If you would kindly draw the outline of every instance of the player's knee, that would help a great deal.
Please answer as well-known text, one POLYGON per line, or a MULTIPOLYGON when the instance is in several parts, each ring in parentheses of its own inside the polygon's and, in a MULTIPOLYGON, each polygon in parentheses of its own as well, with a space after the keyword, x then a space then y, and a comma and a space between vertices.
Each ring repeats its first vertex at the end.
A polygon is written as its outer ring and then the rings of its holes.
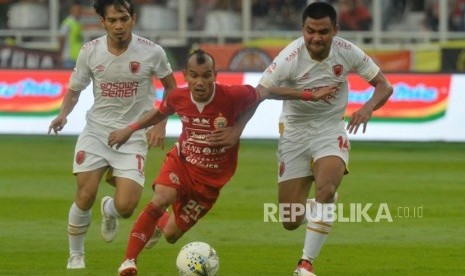
POLYGON ((121 217, 126 219, 132 216, 133 212, 134 212, 135 206, 128 205, 124 206, 116 206, 115 204, 115 207, 118 213, 121 217))
POLYGON ((76 194, 76 198, 75 201, 77 206, 82 210, 89 210, 92 206, 94 203, 96 199, 96 194, 91 193, 85 190, 81 190, 76 194))
POLYGON ((322 185, 322 186, 317 188, 316 195, 317 201, 321 203, 329 203, 334 201, 334 197, 336 192, 336 186, 334 185, 322 185))

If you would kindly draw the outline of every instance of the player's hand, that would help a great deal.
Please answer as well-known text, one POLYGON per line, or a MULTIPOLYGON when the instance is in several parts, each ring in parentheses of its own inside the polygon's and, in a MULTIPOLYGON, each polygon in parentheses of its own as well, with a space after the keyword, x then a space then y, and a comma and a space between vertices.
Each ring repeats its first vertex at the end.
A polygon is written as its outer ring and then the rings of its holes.
POLYGON ((339 91, 339 85, 335 84, 333 85, 327 86, 312 90, 312 101, 317 101, 322 100, 327 103, 331 104, 330 100, 334 98, 336 98, 335 97, 339 91))
POLYGON ((127 142, 127 141, 130 137, 132 133, 132 132, 131 128, 127 127, 126 128, 113 131, 114 132, 111 132, 108 138, 108 146, 112 147, 116 145, 116 149, 119 149, 123 144, 127 142))
POLYGON ((363 133, 365 133, 367 125, 368 122, 372 115, 373 109, 365 105, 361 108, 353 113, 351 117, 347 126, 347 130, 351 135, 351 133, 356 134, 361 124, 362 126, 363 124, 363 133))
POLYGON ((62 130, 66 124, 67 122, 67 121, 66 117, 56 117, 51 123, 48 130, 48 134, 50 134, 52 130, 56 134, 54 135, 58 135, 58 132, 62 130))
POLYGON ((240 137, 241 133, 238 133, 237 129, 233 127, 227 127, 225 128, 219 128, 213 131, 206 139, 206 141, 210 146, 215 147, 222 147, 226 149, 230 148, 236 145, 240 139, 240 137))
POLYGON ((165 146, 166 130, 166 121, 161 121, 163 122, 158 123, 148 130, 147 135, 148 148, 155 147, 160 147, 163 151, 165 146))

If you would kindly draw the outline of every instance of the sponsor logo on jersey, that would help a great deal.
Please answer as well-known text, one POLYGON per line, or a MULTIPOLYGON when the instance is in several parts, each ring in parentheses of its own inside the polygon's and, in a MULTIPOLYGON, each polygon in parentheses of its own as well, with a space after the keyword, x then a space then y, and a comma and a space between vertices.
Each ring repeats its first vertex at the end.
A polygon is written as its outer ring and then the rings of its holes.
POLYGON ((290 62, 291 61, 300 53, 304 46, 305 45, 302 45, 292 51, 285 59, 286 62, 290 62))
POLYGON ((151 46, 155 45, 155 43, 149 40, 139 37, 138 36, 137 42, 143 44, 151 46))
POLYGON ((270 64, 266 70, 266 72, 271 74, 272 73, 273 73, 276 67, 276 63, 274 62, 271 64, 270 64))
POLYGON ((139 72, 140 70, 140 62, 135 61, 131 61, 129 65, 130 72, 133 74, 135 74, 139 72))
POLYGON ((95 68, 96 73, 97 72, 103 72, 105 70, 105 66, 103 64, 101 64, 99 65, 95 68))
POLYGON ((100 86, 102 93, 102 97, 117 98, 122 98, 133 97, 137 95, 138 87, 138 82, 101 82, 100 86))
POLYGON ((332 69, 333 72, 336 77, 340 77, 343 71, 343 66, 340 64, 336 64, 338 65, 334 65, 332 69))
POLYGON ((94 40, 93 40, 83 45, 82 48, 84 50, 90 47, 100 44, 100 40, 96 39, 94 40))
POLYGON ((349 50, 351 50, 352 46, 348 43, 343 41, 336 41, 336 45, 342 48, 349 50))
POLYGON ((192 119, 192 125, 195 126, 207 128, 211 127, 210 126, 210 119, 208 118, 202 118, 196 117, 192 119))

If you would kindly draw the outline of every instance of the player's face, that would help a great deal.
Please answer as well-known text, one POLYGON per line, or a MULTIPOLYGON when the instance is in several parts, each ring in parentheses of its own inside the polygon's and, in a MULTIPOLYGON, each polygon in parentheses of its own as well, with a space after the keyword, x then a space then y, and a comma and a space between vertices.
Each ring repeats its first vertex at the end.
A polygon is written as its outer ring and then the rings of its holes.
POLYGON ((101 25, 106 31, 111 42, 119 44, 123 44, 128 43, 131 37, 132 29, 135 23, 135 15, 131 16, 129 12, 125 10, 118 11, 112 4, 106 7, 105 17, 101 19, 101 25))
POLYGON ((308 51, 313 59, 320 61, 324 60, 329 54, 333 38, 338 32, 338 27, 333 25, 329 17, 325 17, 320 19, 315 19, 307 17, 302 26, 302 31, 303 35, 306 45, 308 51))
POLYGON ((184 71, 184 77, 187 83, 193 97, 195 101, 200 102, 204 102, 208 101, 213 93, 214 89, 214 84, 216 80, 216 72, 212 62, 210 58, 207 58, 206 62, 202 64, 198 64, 195 57, 191 57, 188 62, 187 67, 184 71))

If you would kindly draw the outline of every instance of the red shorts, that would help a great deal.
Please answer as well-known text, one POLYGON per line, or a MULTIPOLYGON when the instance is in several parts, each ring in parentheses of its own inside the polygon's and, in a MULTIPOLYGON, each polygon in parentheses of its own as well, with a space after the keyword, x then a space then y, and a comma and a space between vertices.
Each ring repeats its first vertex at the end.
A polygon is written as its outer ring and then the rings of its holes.
POLYGON ((182 231, 187 232, 193 226, 212 208, 218 197, 221 189, 224 184, 220 186, 212 186, 213 179, 206 184, 205 177, 199 176, 189 168, 189 164, 180 157, 175 146, 168 153, 158 176, 153 183, 153 187, 156 185, 162 185, 171 187, 177 189, 177 199, 172 205, 173 212, 175 217, 175 221, 177 225, 182 231))

